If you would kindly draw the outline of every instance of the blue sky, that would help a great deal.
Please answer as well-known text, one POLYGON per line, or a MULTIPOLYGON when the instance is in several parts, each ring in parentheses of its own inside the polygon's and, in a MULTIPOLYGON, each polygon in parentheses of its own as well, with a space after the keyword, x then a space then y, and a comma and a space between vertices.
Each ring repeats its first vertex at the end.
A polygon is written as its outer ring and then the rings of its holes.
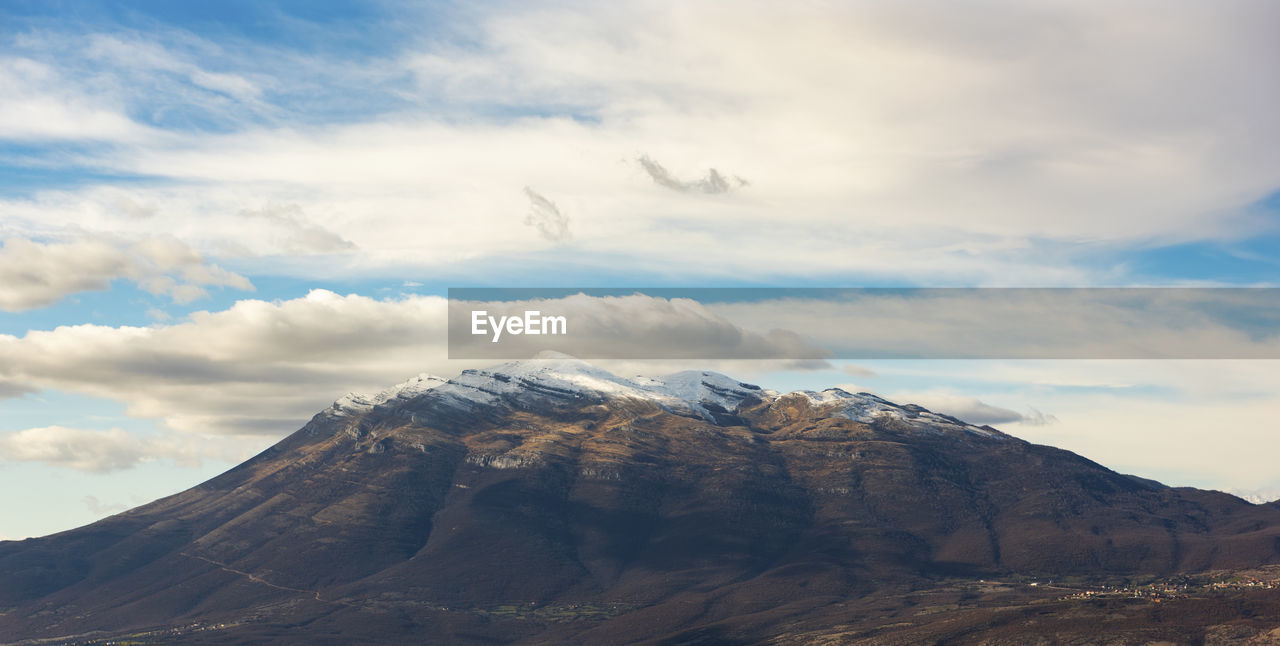
MULTIPOLYGON (((29 501, 0 504, 0 538, 61 530, 193 484, 271 443, 347 390, 378 389, 424 370, 449 375, 469 366, 444 359, 442 294, 455 286, 718 287, 1274 285, 1280 249, 1280 140, 1273 2, 1195 3, 1173 13, 1146 4, 994 2, 960 12, 945 3, 829 5, 667 3, 10 2, 0 5, 0 395, 0 482, 41 484, 29 501)), ((1027 439, 1064 446, 1115 468, 1186 484, 1244 491, 1280 489, 1280 476, 1266 466, 1280 380, 1270 362, 875 362, 806 372, 753 364, 712 366, 778 389, 844 384, 992 421, 1027 439)), ((623 371, 663 371, 680 365, 617 365, 623 371)))

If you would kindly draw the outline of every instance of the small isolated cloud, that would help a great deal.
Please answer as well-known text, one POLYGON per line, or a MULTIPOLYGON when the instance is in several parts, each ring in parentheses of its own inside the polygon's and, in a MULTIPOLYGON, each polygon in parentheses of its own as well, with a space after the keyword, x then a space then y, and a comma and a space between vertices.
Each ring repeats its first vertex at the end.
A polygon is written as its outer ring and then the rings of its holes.
POLYGON ((992 405, 972 397, 934 393, 906 393, 890 396, 889 399, 901 404, 916 404, 932 411, 952 416, 974 425, 1017 423, 1025 421, 1024 415, 1016 411, 992 405))
POLYGON ((859 365, 851 364, 847 364, 842 367, 843 372, 851 376, 865 378, 873 378, 877 376, 877 373, 870 369, 859 365))
POLYGON ((274 231, 278 247, 286 252, 295 253, 331 253, 351 250, 356 248, 355 244, 332 231, 310 221, 305 215, 300 205, 292 204, 270 204, 259 209, 245 209, 240 212, 244 217, 263 220, 271 224, 274 231))
POLYGON ((127 509, 127 505, 118 503, 112 504, 104 504, 95 496, 91 495, 87 495, 82 498, 83 505, 92 513, 98 515, 109 515, 127 509))
POLYGON ((714 168, 709 168, 706 177, 688 181, 678 179, 662 165, 647 156, 640 156, 637 161, 656 184, 679 192, 690 193, 718 194, 727 192, 736 186, 744 186, 749 183, 741 177, 734 176, 730 179, 724 176, 714 168))
POLYGON ((1028 413, 1024 414, 1021 420, 1018 420, 1018 423, 1033 426, 1044 426, 1058 423, 1059 419, 1055 416, 1051 414, 1047 414, 1033 407, 1029 407, 1028 413))
POLYGON ((19 311, 49 306, 74 293, 107 290, 114 279, 130 279, 144 290, 157 295, 165 295, 180 303, 189 302, 207 295, 205 286, 225 286, 246 290, 254 288, 247 278, 207 263, 199 253, 173 237, 154 237, 131 243, 116 243, 100 240, 81 240, 69 242, 39 242, 22 238, 9 238, 0 249, 0 310, 19 311))
POLYGON ((530 201, 530 210, 524 221, 525 225, 535 227, 543 238, 553 242, 562 242, 571 238, 571 233, 569 227, 569 218, 561 212, 555 204, 547 198, 526 186, 523 191, 530 201))

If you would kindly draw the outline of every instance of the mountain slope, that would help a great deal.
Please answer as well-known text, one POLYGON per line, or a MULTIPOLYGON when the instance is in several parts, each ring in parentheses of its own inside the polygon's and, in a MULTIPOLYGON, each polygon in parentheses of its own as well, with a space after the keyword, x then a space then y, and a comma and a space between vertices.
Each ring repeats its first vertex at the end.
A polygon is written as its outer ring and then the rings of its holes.
POLYGON ((1069 452, 1033 445, 991 429, 867 395, 840 391, 775 393, 713 373, 689 372, 658 379, 623 379, 574 359, 560 358, 465 372, 452 381, 422 376, 376 395, 344 397, 275 447, 203 485, 76 530, 0 546, 0 639, 108 635, 163 626, 188 641, 399 641, 412 634, 465 644, 515 640, 623 643, 665 639, 758 640, 796 622, 821 628, 831 612, 846 617, 850 599, 871 600, 957 578, 1159 576, 1280 563, 1280 507, 1252 505, 1226 494, 1168 487, 1116 473, 1069 452))

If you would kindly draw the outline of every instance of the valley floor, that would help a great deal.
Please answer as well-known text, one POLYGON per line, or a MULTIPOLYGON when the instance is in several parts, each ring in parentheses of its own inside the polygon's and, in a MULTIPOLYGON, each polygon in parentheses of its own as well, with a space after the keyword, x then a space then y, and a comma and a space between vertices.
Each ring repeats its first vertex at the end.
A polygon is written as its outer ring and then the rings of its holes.
POLYGON ((311 643, 401 643, 408 639, 442 639, 441 643, 505 643, 499 635, 528 634, 516 643, 594 643, 605 633, 611 642, 701 646, 763 643, 780 646, 857 644, 869 646, 946 643, 995 645, 1034 644, 1280 644, 1280 565, 1254 569, 1161 577, 1094 579, 1051 579, 1017 576, 998 579, 950 579, 915 588, 886 588, 880 593, 856 599, 774 609, 727 618, 640 643, 627 638, 629 615, 643 608, 627 603, 508 604, 473 608, 426 607, 409 599, 337 600, 370 620, 293 621, 296 604, 272 604, 239 617, 213 621, 193 621, 111 634, 95 633, 8 642, 12 646, 52 645, 105 646, 186 643, 291 643, 303 638, 311 643), (447 634, 435 631, 434 624, 448 626, 447 634))

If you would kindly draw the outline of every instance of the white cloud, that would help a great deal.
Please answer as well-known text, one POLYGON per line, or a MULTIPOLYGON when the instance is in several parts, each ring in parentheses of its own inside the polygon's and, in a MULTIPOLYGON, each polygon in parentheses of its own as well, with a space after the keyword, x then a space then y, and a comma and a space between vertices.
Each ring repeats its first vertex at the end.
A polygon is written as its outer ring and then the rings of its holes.
POLYGON ((1021 419, 1017 420, 1018 423, 1031 426, 1042 426, 1059 422, 1059 419, 1054 415, 1045 413, 1034 407, 1029 407, 1027 413, 1023 414, 1021 419))
POLYGON ((298 204, 271 204, 258 209, 245 209, 240 212, 245 218, 256 218, 269 222, 276 231, 276 239, 275 248, 282 252, 293 254, 331 253, 351 250, 355 247, 351 242, 328 230, 309 221, 298 204))
POLYGON ((50 426, 0 434, 0 461, 36 462, 51 466, 97 473, 102 473, 132 468, 146 462, 164 459, 185 466, 197 465, 204 459, 215 457, 237 460, 247 458, 246 447, 232 438, 179 437, 173 435, 141 436, 118 429, 94 430, 50 426))
POLYGON ((105 432, 85 431, 63 427, 52 426, 41 428, 34 428, 3 435, 0 439, 0 456, 9 461, 33 461, 86 470, 103 472, 132 466, 140 460, 140 454, 132 437, 119 429, 105 432))
POLYGON ((27 141, 47 139, 57 140, 104 141, 133 141, 155 136, 155 132, 133 121, 117 102, 85 93, 62 77, 58 70, 46 64, 24 57, 0 57, 0 84, 6 99, 0 103, 0 139, 27 141))
MULTIPOLYGON (((132 187, 129 199, 158 209, 150 219, 208 254, 271 256, 313 253, 268 220, 248 225, 236 215, 266 203, 296 205, 308 224, 360 249, 335 269, 331 263, 283 265, 291 271, 398 271, 530 251, 528 232, 507 225, 529 205, 513 187, 535 186, 574 218, 573 241, 556 250, 613 268, 736 277, 857 273, 934 282, 1000 284, 1081 284, 1122 280, 1126 268, 1093 268, 1073 248, 1250 236, 1272 225, 1246 207, 1274 190, 1280 171, 1280 135, 1272 115, 1280 94, 1265 78, 1280 46, 1261 25, 1275 23, 1275 5, 1257 2, 1169 11, 1102 3, 995 3, 960 13, 941 3, 908 8, 888 3, 833 6, 643 2, 622 9, 582 3, 463 10, 466 48, 424 38, 390 59, 337 66, 327 80, 338 88, 413 73, 415 85, 394 87, 396 96, 422 105, 324 127, 278 121, 285 109, 264 102, 315 81, 292 78, 285 65, 251 73, 247 60, 217 71, 198 66, 195 53, 218 54, 212 43, 167 48, 127 35, 102 35, 90 41, 125 80, 138 70, 181 76, 200 100, 141 86, 131 101, 197 109, 211 89, 270 118, 252 119, 228 106, 225 135, 189 132, 75 157, 91 167, 163 177, 175 184, 132 187), (642 153, 662 162, 669 187, 733 186, 732 172, 752 179, 751 189, 690 197, 661 186, 632 160, 642 153)), ((88 188, 9 202, 6 210, 43 234, 72 223, 93 231, 134 232, 144 223, 107 190, 88 188)), ((282 51, 278 58, 312 69, 322 65, 282 51)))
MULTIPOLYGON (((125 402, 129 415, 160 420, 176 434, 147 439, 110 431, 55 430, 41 435, 30 429, 3 440, 7 457, 85 469, 125 468, 145 460, 182 460, 225 450, 214 444, 184 444, 178 440, 204 434, 277 436, 289 432, 344 392, 377 390, 422 371, 450 376, 462 369, 493 363, 445 360, 446 302, 438 297, 413 296, 385 301, 317 290, 305 298, 279 302, 241 301, 226 311, 197 313, 183 322, 142 328, 81 325, 28 333, 25 337, 0 336, 0 378, 18 388, 52 388, 125 402)), ((894 385, 885 395, 901 403, 914 403, 976 423, 1019 424, 1011 431, 1024 439, 1071 449, 1110 467, 1177 484, 1246 489, 1275 486, 1270 429, 1280 413, 1274 402, 1280 379, 1272 361, 1164 361, 974 361, 879 363, 877 380, 894 385), (905 379, 917 384, 954 385, 955 390, 918 391, 902 387, 905 379)), ((605 365, 620 374, 658 374, 695 365, 747 379, 752 372, 780 370, 778 362, 616 361, 605 365)), ((623 318, 639 318, 644 312, 632 309, 623 318)))
POLYGON ((937 392, 898 392, 886 396, 889 400, 901 403, 913 403, 935 412, 952 416, 975 425, 998 425, 1024 422, 1027 418, 1017 411, 992 405, 973 397, 937 392))
POLYGON ((128 509, 127 505, 118 503, 110 504, 105 504, 95 496, 91 495, 86 495, 81 499, 85 506, 92 514, 104 516, 128 509))
MULTIPOLYGON (((224 311, 193 313, 186 321, 147 327, 65 326, 52 330, 34 330, 20 338, 0 335, 0 377, 20 387, 60 389, 125 402, 128 415, 162 420, 168 428, 196 434, 280 435, 293 430, 346 391, 377 391, 423 371, 451 376, 464 368, 492 365, 494 360, 450 361, 445 347, 447 307, 443 297, 410 295, 393 301, 315 290, 304 298, 278 302, 243 300, 224 311)), ((633 297, 615 299, 605 311, 610 317, 602 324, 609 340, 632 326, 666 323, 669 348, 649 348, 656 351, 687 352, 691 344, 703 349, 732 348, 734 355, 762 359, 795 356, 797 340, 781 335, 756 334, 710 314, 692 302, 633 297)), ((657 362, 634 361, 605 363, 609 368, 657 374, 669 368, 712 367, 717 363, 693 360, 657 362)), ((761 361, 736 364, 748 370, 814 367, 802 361, 761 361)), ((120 446, 139 448, 118 436, 120 446)))
MULTIPOLYGON (((993 2, 959 11, 944 3, 785 4, 557 3, 467 9, 462 48, 423 38, 390 59, 356 62, 312 59, 287 51, 228 51, 189 35, 25 33, 0 65, 0 137, 24 142, 54 140, 82 145, 32 160, 48 168, 149 175, 162 181, 50 191, 0 202, 9 240, 43 240, 26 277, 23 263, 0 264, 0 308, 35 307, 120 276, 180 300, 199 296, 202 286, 237 283, 205 262, 127 244, 166 230, 204 257, 305 275, 394 274, 530 253, 532 235, 512 221, 530 208, 520 186, 535 186, 573 219, 573 240, 535 242, 547 253, 622 274, 733 279, 856 275, 949 284, 1064 285, 1126 282, 1126 267, 1090 267, 1089 252, 1158 243, 1246 237, 1274 227, 1247 206, 1275 190, 1280 171, 1279 86, 1266 82, 1280 56, 1275 2, 1248 1, 1167 9, 1157 3, 993 2), (671 183, 720 185, 736 173, 753 180, 749 190, 689 196, 660 185, 634 159, 659 159, 671 183), (313 85, 383 90, 361 105, 362 91, 315 102, 313 85), (339 125, 307 110, 336 103, 347 110, 339 125), (404 101, 390 113, 378 101, 391 94, 404 101), (408 71, 415 85, 387 88, 408 71), (304 98, 294 105, 271 104, 284 95, 304 98)), ((442 304, 424 300, 388 301, 323 296, 280 303, 244 302, 231 309, 156 328, 73 327, 0 339, 0 396, 40 385, 125 400, 133 414, 161 418, 182 429, 286 431, 344 389, 375 388, 422 370, 457 371, 441 361, 442 304)), ((990 362, 972 371, 973 379, 1034 384, 1014 401, 1042 404, 1062 422, 1024 431, 1062 440, 1097 460, 1194 469, 1202 447, 1256 445, 1211 457, 1263 474, 1278 382, 1269 362, 990 362), (1134 407, 1064 391, 1118 388, 1137 400, 1151 387, 1165 394, 1134 407), (1166 391, 1191 396, 1200 404, 1171 402, 1166 391)), ((742 327, 800 329, 814 314, 797 309, 797 321, 715 310, 742 327)), ((952 363, 922 379, 943 379, 961 369, 952 363)))
POLYGON ((184 303, 206 296, 205 286, 225 286, 241 289, 253 289, 248 279, 206 262, 201 255, 173 237, 151 237, 132 243, 85 239, 62 242, 38 242, 22 238, 8 238, 0 249, 0 310, 17 311, 47 306, 77 292, 107 290, 111 281, 120 278, 134 281, 143 289, 156 295, 167 295, 177 302, 184 303))
POLYGON ((904 380, 967 393, 986 399, 996 396, 1011 409, 1030 409, 1020 424, 1000 428, 1025 440, 1071 450, 1115 470, 1156 479, 1171 485, 1243 491, 1280 487, 1272 457, 1280 448, 1280 437, 1270 431, 1280 415, 1275 393, 1280 392, 1280 362, 1273 360, 1132 360, 984 361, 889 362, 881 365, 881 380, 904 380), (1036 426, 1036 410, 1053 412, 1051 423, 1036 426))
POLYGON ((121 67, 154 72, 168 72, 184 76, 194 85, 243 100, 257 99, 263 93, 259 85, 242 76, 205 70, 172 49, 168 49, 153 40, 125 37, 118 35, 97 34, 88 38, 86 53, 97 60, 112 60, 121 67))
POLYGON ((620 12, 581 4, 548 8, 535 5, 483 18, 480 48, 426 55, 420 77, 432 89, 441 83, 479 102, 536 103, 558 100, 641 129, 677 160, 708 153, 743 161, 768 197, 819 207, 801 217, 864 224, 889 212, 899 222, 946 223, 972 231, 1117 236, 1173 233, 1172 223, 1212 222, 1215 208, 1259 197, 1275 188, 1271 177, 1247 166, 1261 161, 1274 171, 1278 158, 1257 144, 1237 116, 1275 136, 1267 117, 1277 98, 1273 89, 1260 91, 1254 79, 1276 52, 1274 41, 1248 24, 1275 13, 1264 3, 1172 13, 1086 2, 1037 6, 1000 2, 959 16, 941 3, 909 8, 883 3, 841 7, 781 7, 756 3, 726 7, 644 3, 620 12), (1176 176, 1212 184, 1194 189, 1167 183, 1176 176))
POLYGON ((749 182, 735 176, 732 183, 714 168, 707 169, 706 177, 695 180, 682 180, 677 178, 662 165, 646 156, 638 157, 638 163, 657 185, 680 192, 690 192, 710 194, 724 193, 736 187, 745 185, 749 182))
POLYGON ((196 312, 185 322, 144 328, 79 325, 28 333, 22 338, 0 336, 0 355, 6 376, 28 385, 73 391, 125 402, 131 415, 165 420, 170 428, 199 433, 244 434, 280 434, 292 430, 346 390, 379 389, 437 365, 443 355, 444 300, 428 296, 387 302, 314 290, 308 297, 285 302, 241 301, 223 312, 196 312))
POLYGON ((838 383, 831 386, 831 387, 843 390, 849 393, 861 393, 865 392, 874 394, 874 390, 868 388, 854 383, 838 383))
POLYGON ((853 364, 844 364, 840 367, 844 373, 854 377, 871 378, 878 376, 876 372, 864 366, 853 364))
POLYGON ((568 216, 562 213, 555 203, 526 186, 524 191, 530 202, 529 212, 524 220, 525 225, 535 227, 542 237, 552 242, 562 242, 571 238, 568 216))

